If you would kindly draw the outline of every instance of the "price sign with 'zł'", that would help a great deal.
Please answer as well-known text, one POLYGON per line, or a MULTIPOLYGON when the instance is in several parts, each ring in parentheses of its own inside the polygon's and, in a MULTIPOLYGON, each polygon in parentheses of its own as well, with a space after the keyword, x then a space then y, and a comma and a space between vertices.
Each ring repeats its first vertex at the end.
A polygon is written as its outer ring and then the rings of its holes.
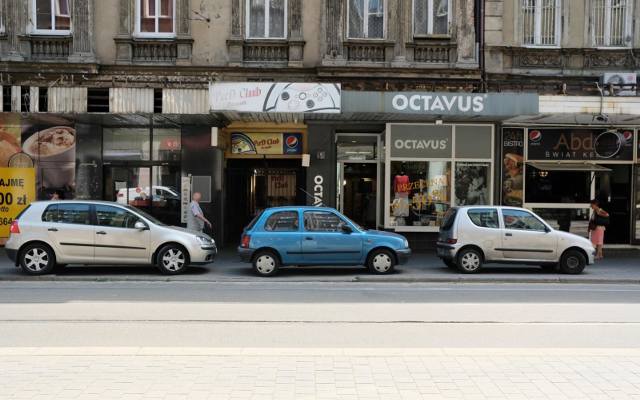
POLYGON ((10 226, 13 221, 31 202, 35 201, 35 168, 0 168, 0 238, 8 238, 10 226))

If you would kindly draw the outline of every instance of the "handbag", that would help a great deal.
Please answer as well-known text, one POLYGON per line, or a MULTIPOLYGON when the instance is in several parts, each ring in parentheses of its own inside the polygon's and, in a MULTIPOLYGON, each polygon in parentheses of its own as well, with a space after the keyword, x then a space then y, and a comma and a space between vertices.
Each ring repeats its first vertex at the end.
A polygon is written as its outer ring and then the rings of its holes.
POLYGON ((594 220, 595 219, 590 219, 589 222, 588 227, 588 231, 592 231, 596 229, 596 224, 594 220))
POLYGON ((595 214, 594 218, 594 222, 596 226, 602 226, 606 227, 609 225, 610 221, 609 217, 607 216, 602 216, 598 214, 595 214))

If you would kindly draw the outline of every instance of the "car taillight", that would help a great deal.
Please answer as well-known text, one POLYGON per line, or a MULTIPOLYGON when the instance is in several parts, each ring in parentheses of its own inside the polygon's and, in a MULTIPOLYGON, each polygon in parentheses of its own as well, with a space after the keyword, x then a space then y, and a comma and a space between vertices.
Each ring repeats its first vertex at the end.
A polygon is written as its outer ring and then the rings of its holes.
POLYGON ((10 228, 10 233, 13 234, 20 234, 20 228, 19 230, 18 220, 15 220, 11 223, 10 228))
POLYGON ((457 243, 457 239, 449 238, 448 238, 446 242, 448 244, 455 244, 457 243))
POLYGON ((118 192, 117 197, 124 197, 124 194, 123 193, 119 193, 118 192))
POLYGON ((250 240, 250 236, 248 235, 243 235, 242 238, 241 243, 241 247, 244 248, 249 248, 250 240))

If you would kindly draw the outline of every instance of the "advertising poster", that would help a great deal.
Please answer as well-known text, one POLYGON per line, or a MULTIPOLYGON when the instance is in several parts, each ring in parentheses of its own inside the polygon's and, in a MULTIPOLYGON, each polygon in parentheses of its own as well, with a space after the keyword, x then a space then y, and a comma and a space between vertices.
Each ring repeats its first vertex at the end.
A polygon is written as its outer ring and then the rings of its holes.
POLYGON ((277 83, 255 82, 237 82, 235 83, 214 83, 210 85, 210 107, 212 111, 264 112, 309 113, 341 113, 341 88, 339 84, 317 83, 277 83))
POLYGON ((523 174, 524 152, 524 129, 520 128, 504 128, 502 138, 502 205, 521 207, 523 203, 523 174))
POLYGON ((21 143, 21 130, 20 115, 12 113, 0 113, 0 168, 5 167, 31 167, 30 159, 27 157, 22 157, 20 153, 22 152, 21 143), (20 160, 24 158, 27 160, 20 160))
POLYGON ((489 192, 489 178, 490 171, 489 164, 485 163, 461 162, 457 162, 455 169, 455 204, 460 206, 469 205, 480 205, 489 204, 490 197, 489 192))
POLYGON ((593 161, 597 160, 608 161, 631 161, 633 157, 633 129, 577 129, 567 128, 543 129, 533 128, 528 130, 528 160, 578 161, 593 161))
POLYGON ((10 226, 14 218, 32 202, 35 201, 35 172, 34 168, 16 168, 0 167, 0 240, 8 238, 10 226))
POLYGON ((57 192, 61 198, 74 198, 75 192, 76 131, 72 125, 65 121, 51 121, 60 125, 51 125, 40 121, 32 123, 23 119, 22 128, 22 151, 34 161, 36 170, 37 198, 41 200, 50 198, 52 194, 57 192))
POLYGON ((302 154, 302 133, 255 133, 233 132, 231 134, 231 154, 258 155, 298 155, 302 154))

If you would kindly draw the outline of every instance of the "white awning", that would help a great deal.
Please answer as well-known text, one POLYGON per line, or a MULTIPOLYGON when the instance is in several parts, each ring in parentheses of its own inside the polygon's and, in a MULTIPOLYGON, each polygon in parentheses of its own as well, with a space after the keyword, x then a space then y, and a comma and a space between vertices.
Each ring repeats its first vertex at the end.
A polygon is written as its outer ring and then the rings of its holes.
POLYGON ((527 162, 527 164, 539 170, 548 171, 584 171, 607 172, 612 170, 603 166, 591 163, 583 162, 535 162, 527 162))

